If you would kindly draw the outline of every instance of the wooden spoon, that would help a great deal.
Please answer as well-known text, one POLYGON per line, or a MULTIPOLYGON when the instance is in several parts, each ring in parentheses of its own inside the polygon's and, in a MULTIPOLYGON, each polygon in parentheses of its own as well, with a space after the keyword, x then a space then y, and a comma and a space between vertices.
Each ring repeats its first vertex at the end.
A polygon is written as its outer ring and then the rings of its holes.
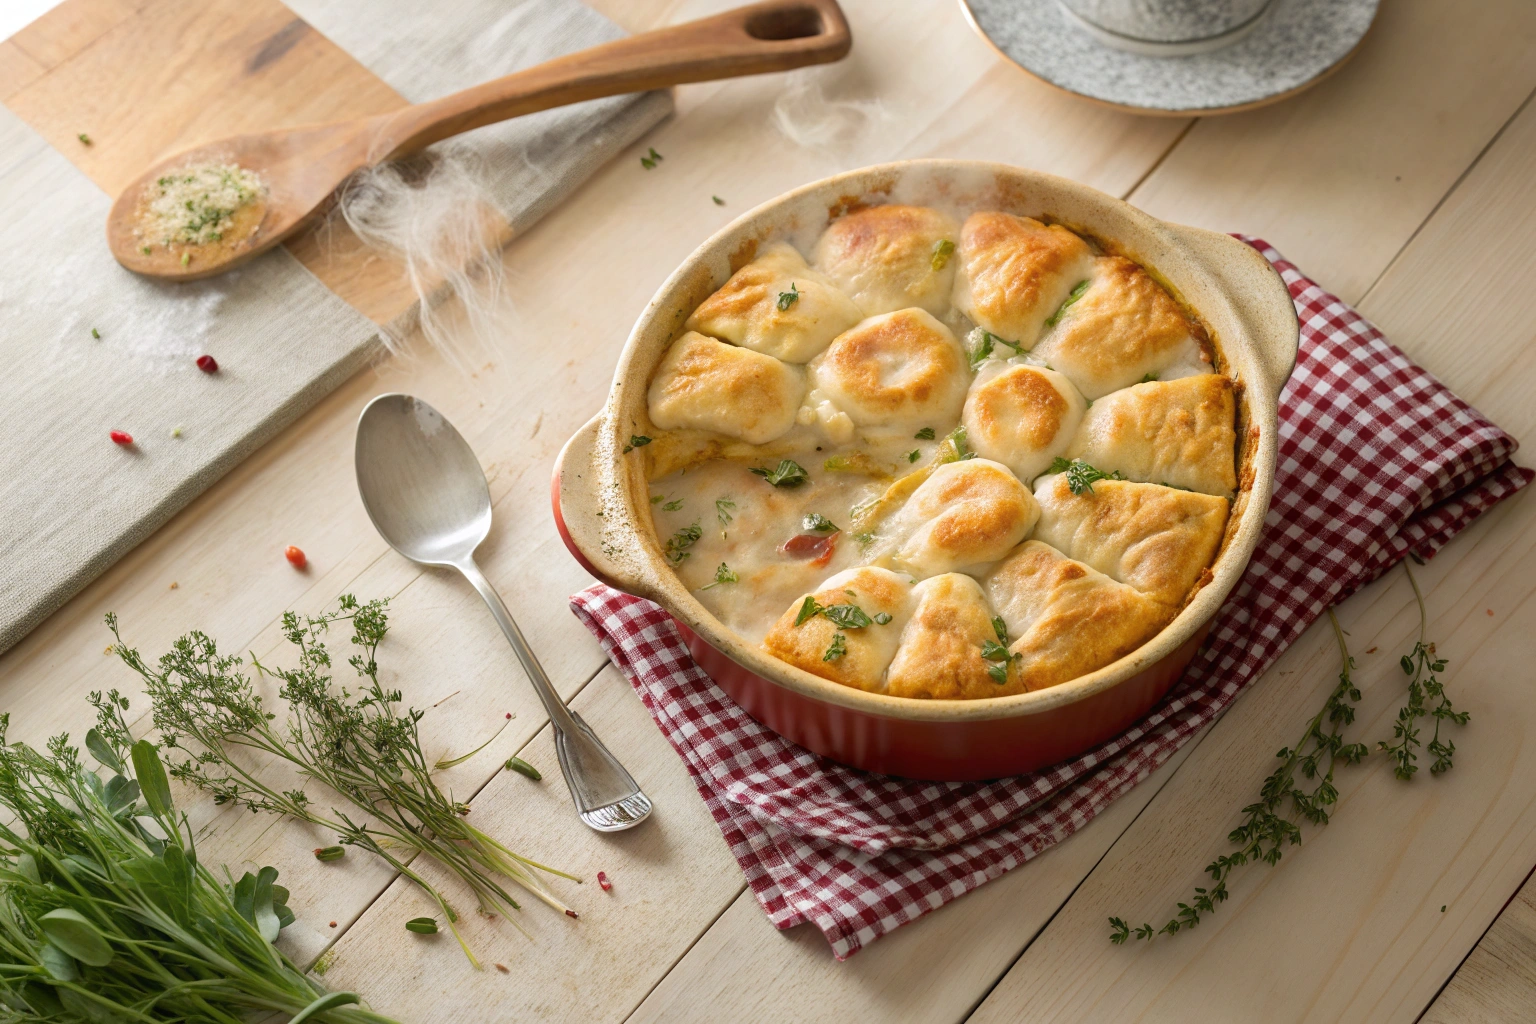
POLYGON ((125 268, 147 276, 186 281, 219 274, 249 260, 294 234, 322 209, 330 196, 354 171, 413 154, 451 136, 520 115, 605 96, 650 90, 679 84, 778 71, 839 60, 850 51, 851 33, 836 0, 768 0, 717 15, 579 51, 470 89, 374 117, 236 136, 187 150, 152 166, 122 191, 109 213, 106 232, 112 253, 125 268), (153 244, 138 233, 138 220, 158 178, 181 168, 233 164, 257 173, 267 187, 264 199, 237 212, 224 240, 201 244, 153 244))

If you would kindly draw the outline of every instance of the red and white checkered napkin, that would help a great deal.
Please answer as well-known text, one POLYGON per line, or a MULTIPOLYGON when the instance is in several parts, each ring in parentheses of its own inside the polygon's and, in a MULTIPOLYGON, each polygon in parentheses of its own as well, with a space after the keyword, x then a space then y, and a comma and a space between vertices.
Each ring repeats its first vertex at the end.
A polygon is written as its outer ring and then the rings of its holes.
POLYGON ((1492 505, 1523 487, 1536 475, 1509 462, 1517 443, 1394 348, 1352 308, 1317 287, 1263 241, 1247 239, 1283 274, 1302 320, 1299 360, 1281 401, 1281 437, 1272 505, 1252 564, 1222 609, 1207 642, 1175 689, 1136 727, 1078 758, 1028 775, 986 783, 918 783, 849 769, 784 740, 749 717, 695 665, 669 616, 654 604, 598 584, 572 597, 573 610, 600 640, 681 757, 770 919, 784 929, 810 920, 824 933, 841 960, 879 936, 999 876, 1069 835, 1155 769, 1222 710, 1328 607, 1382 573, 1411 550, 1428 557, 1492 505))

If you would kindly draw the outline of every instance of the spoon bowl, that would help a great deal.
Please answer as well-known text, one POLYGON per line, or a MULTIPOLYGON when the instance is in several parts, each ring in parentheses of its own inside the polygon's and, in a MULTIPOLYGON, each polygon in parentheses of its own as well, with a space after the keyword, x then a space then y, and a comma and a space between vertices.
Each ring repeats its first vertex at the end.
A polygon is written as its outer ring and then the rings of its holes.
POLYGON ((489 533, 493 511, 486 477, 471 448, 448 420, 428 404, 407 394, 383 394, 370 402, 359 419, 355 449, 355 464, 359 491, 367 513, 381 535, 397 552, 418 563, 453 567, 463 574, 482 596, 506 636, 551 720, 558 759, 580 818, 598 831, 617 831, 636 826, 651 813, 652 804, 625 769, 578 715, 567 709, 515 621, 474 560, 474 551, 489 533))

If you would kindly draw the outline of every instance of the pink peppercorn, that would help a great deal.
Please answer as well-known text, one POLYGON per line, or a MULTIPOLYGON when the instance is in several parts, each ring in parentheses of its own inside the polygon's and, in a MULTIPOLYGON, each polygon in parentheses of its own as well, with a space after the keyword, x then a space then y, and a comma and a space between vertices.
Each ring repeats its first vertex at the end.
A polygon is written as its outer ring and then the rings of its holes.
POLYGON ((602 890, 609 891, 612 889, 612 884, 607 877, 605 872, 599 871, 596 876, 598 882, 602 890))
POLYGON ((196 364, 199 369, 208 374, 213 374, 217 372, 219 368, 216 360, 210 355, 205 354, 196 358, 196 364))
POLYGON ((110 430, 109 435, 110 439, 116 444, 124 446, 133 444, 134 440, 131 434, 120 430, 110 430))

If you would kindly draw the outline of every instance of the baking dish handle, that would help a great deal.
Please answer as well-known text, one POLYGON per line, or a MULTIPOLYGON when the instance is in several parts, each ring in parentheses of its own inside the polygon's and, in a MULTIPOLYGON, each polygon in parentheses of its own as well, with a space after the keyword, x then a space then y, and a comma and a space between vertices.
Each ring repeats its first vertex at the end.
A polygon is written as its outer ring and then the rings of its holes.
POLYGON ((1295 365, 1299 340, 1299 326, 1294 304, 1284 282, 1269 262, 1253 247, 1229 235, 1184 225, 1170 224, 1171 228, 1205 268, 1216 278, 1233 301, 1256 346, 1258 356, 1269 376, 1273 391, 1271 396, 1277 401, 1295 365))
POLYGON ((605 510, 601 500, 599 477, 594 461, 596 443, 602 418, 600 414, 593 417, 566 442, 556 461, 551 482, 552 511, 557 530, 564 544, 578 563, 601 582, 627 592, 638 593, 638 584, 605 552, 613 543, 606 538, 605 510))

